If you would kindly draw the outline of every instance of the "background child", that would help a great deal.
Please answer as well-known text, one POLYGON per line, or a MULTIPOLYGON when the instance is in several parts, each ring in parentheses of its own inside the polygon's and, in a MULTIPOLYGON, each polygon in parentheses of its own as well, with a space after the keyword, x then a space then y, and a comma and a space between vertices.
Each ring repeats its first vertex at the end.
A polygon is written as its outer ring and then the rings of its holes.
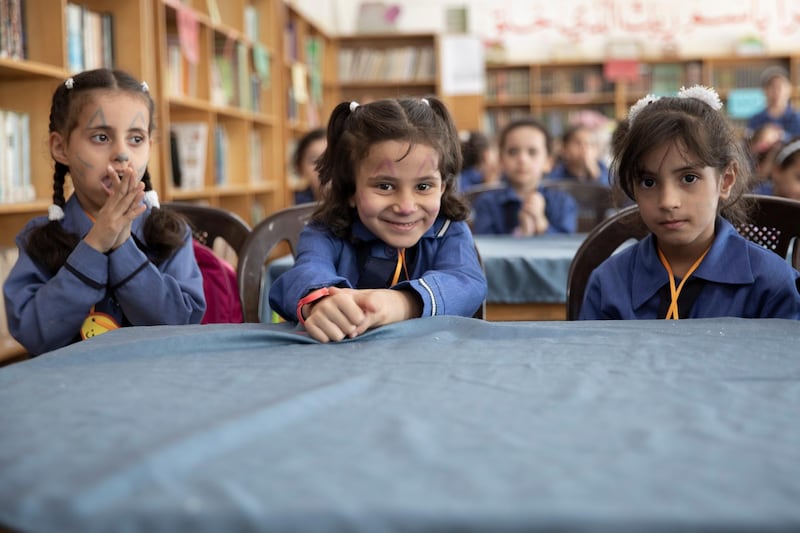
POLYGON ((570 179, 590 183, 596 183, 609 186, 608 167, 601 158, 599 147, 594 137, 594 133, 588 126, 580 124, 568 128, 562 137, 562 144, 558 161, 547 176, 552 179, 570 179))
POLYGON ((791 139, 778 150, 773 162, 771 174, 772 192, 775 196, 779 196, 796 200, 800 200, 800 136, 791 139))
POLYGON ((319 175, 316 168, 316 164, 325 150, 327 143, 325 136, 325 131, 322 127, 307 132, 298 142, 292 158, 293 167, 297 177, 307 184, 307 188, 295 192, 294 199, 295 204, 318 201, 321 197, 319 190, 320 186, 319 175))
POLYGON ((721 111, 722 104, 714 89, 696 86, 680 90, 677 97, 646 97, 632 107, 627 120, 621 124, 614 136, 612 169, 622 190, 639 205, 641 217, 651 234, 637 243, 610 257, 591 274, 580 314, 581 319, 667 319, 733 316, 748 318, 767 317, 800 319, 800 296, 797 283, 800 276, 782 257, 743 238, 733 226, 746 221, 746 206, 742 194, 750 189, 749 162, 736 133, 721 111))
POLYGON ((449 112, 438 99, 417 99, 379 100, 360 106, 355 102, 339 104, 332 112, 327 132, 328 146, 319 165, 324 200, 300 237, 295 265, 274 282, 269 293, 270 306, 286 320, 300 321, 312 337, 323 342, 357 336, 370 328, 419 316, 446 315, 472 316, 485 299, 487 285, 466 220, 468 209, 454 187, 461 162, 458 137, 449 112))
POLYGON ((55 162, 53 202, 48 215, 33 219, 16 238, 20 255, 3 288, 10 332, 33 356, 121 326, 199 323, 205 310, 202 278, 193 254, 190 232, 184 221, 168 211, 158 209, 158 198, 152 187, 147 167, 152 139, 154 104, 146 84, 121 71, 102 69, 82 72, 58 86, 51 101, 49 148, 55 162), (65 202, 64 183, 68 173, 75 191, 65 202))
POLYGON ((772 123, 782 128, 782 140, 786 140, 791 137, 800 135, 800 113, 794 110, 791 105, 792 85, 788 71, 782 67, 776 65, 766 68, 761 75, 762 89, 766 99, 766 107, 747 121, 745 137, 749 137, 758 129, 766 123, 772 123))
POLYGON ((461 147, 463 159, 463 167, 458 180, 458 186, 460 191, 464 192, 477 185, 496 183, 499 178, 499 168, 496 150, 491 141, 486 135, 478 131, 471 131, 461 143, 461 147))
POLYGON ((566 192, 552 189, 542 189, 540 185, 543 177, 551 168, 552 140, 545 126, 533 118, 523 118, 510 122, 501 132, 498 139, 501 171, 506 187, 484 192, 474 200, 472 228, 475 234, 510 234, 529 236, 547 233, 574 233, 577 227, 578 208, 575 199, 566 192))

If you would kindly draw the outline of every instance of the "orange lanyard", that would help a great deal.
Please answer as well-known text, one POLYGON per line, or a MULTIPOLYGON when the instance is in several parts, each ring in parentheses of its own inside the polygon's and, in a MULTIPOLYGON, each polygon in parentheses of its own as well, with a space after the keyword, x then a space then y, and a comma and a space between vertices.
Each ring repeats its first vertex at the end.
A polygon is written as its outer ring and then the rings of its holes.
POLYGON ((405 248, 400 248, 402 249, 398 249, 398 256, 397 263, 393 278, 391 284, 392 287, 399 281, 401 269, 404 273, 407 280, 408 276, 407 269, 405 259, 405 248))
POLYGON ((709 246, 687 271, 680 283, 676 289, 674 275, 670 265, 660 248, 658 248, 658 255, 669 276, 671 298, 671 302, 666 314, 665 319, 679 320, 678 307, 678 299, 685 283, 692 273, 697 269, 708 252, 711 246, 709 246))

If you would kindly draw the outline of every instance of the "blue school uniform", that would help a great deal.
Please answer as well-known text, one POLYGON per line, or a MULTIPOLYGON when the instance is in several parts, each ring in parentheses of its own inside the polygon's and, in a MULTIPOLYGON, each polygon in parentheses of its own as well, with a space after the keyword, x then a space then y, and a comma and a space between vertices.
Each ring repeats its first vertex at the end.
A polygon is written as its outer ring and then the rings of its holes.
POLYGON ((312 190, 309 186, 308 188, 294 192, 294 204, 296 205, 313 202, 315 201, 314 195, 312 190))
MULTIPOLYGON (((286 320, 296 322, 296 308, 299 300, 315 289, 332 286, 363 289, 388 288, 397 263, 397 250, 387 245, 364 226, 359 220, 352 227, 352 239, 339 238, 321 224, 312 222, 301 232, 296 260, 293 267, 278 277, 269 292, 269 305, 286 320)), ((421 316, 448 315, 472 316, 482 304, 487 292, 487 283, 475 249, 470 229, 465 222, 454 222, 440 216, 414 247, 406 250, 406 262, 409 278, 394 285, 391 289, 415 291, 423 304, 421 316)))
POLYGON ((745 135, 748 137, 761 127, 768 123, 773 123, 780 127, 784 130, 784 141, 796 136, 800 135, 800 114, 789 105, 781 116, 777 117, 770 116, 766 108, 749 118, 747 122, 745 135))
MULTIPOLYGON (((728 221, 718 216, 716 223, 716 237, 706 257, 687 281, 679 299, 679 307, 685 292, 694 292, 694 301, 688 309, 681 308, 679 316, 683 318, 735 317, 750 318, 779 318, 800 319, 800 293, 797 288, 800 274, 783 258, 742 237, 728 221), (693 282, 696 288, 688 289, 693 282)), ((658 256, 655 237, 651 234, 639 242, 610 257, 594 270, 590 276, 580 314, 579 319, 652 319, 663 318, 670 299, 668 275, 658 256)))
MULTIPOLYGON (((200 323, 206 307, 203 290, 203 280, 192 249, 191 232, 187 230, 184 244, 169 259, 156 266, 133 240, 145 243, 142 228, 149 210, 132 223, 132 237, 117 249, 106 254, 99 252, 81 240, 55 275, 33 261, 26 251, 28 237, 33 228, 47 223, 47 217, 38 217, 29 222, 16 238, 19 256, 4 286, 4 293, 9 331, 31 354, 36 355, 67 345, 80 339, 81 326, 93 306, 95 311, 110 315, 120 326, 200 323)), ((66 231, 84 237, 93 225, 74 195, 66 202, 62 224, 66 231)))
MULTIPOLYGON (((518 226, 519 212, 523 204, 522 200, 511 186, 494 190, 490 190, 480 194, 474 201, 472 205, 472 229, 475 234, 493 234, 497 235, 512 234, 518 226)), ((545 199, 545 215, 549 222, 546 234, 565 233, 573 233, 577 231, 578 209, 576 200, 568 192, 547 188, 539 188, 545 199)))
POLYGON ((470 189, 471 187, 482 184, 484 181, 484 176, 477 167, 471 167, 462 170, 458 177, 458 183, 459 191, 464 192, 470 189))

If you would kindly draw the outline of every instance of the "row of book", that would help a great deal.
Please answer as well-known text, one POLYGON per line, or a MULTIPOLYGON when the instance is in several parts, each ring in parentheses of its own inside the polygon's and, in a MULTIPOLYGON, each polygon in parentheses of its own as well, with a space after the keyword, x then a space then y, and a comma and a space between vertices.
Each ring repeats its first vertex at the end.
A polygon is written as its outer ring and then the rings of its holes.
POLYGON ((25 33, 25 2, 22 0, 0 0, 0 58, 26 59, 27 55, 25 33))
POLYGON ((486 97, 488 102, 493 103, 502 103, 511 100, 530 99, 530 72, 526 69, 510 69, 508 70, 492 70, 487 73, 486 82, 486 97))
MULTIPOLYGON (((171 156, 173 187, 185 190, 194 190, 206 188, 210 182, 206 181, 209 134, 209 123, 197 121, 173 122, 170 128, 171 156)), ((224 124, 216 124, 213 133, 213 183, 218 186, 223 186, 233 181, 230 172, 231 166, 228 158, 230 153, 230 143, 237 140, 231 140, 224 124)), ((261 133, 254 129, 249 132, 248 141, 248 178, 250 183, 264 182, 263 161, 263 139, 261 133)))
POLYGON ((430 81, 435 79, 436 73, 436 67, 434 49, 430 46, 402 46, 379 49, 362 47, 354 48, 342 48, 339 52, 339 81, 344 82, 377 81, 430 81))
POLYGON ((68 67, 71 72, 76 72, 98 68, 111 68, 114 64, 114 57, 113 42, 114 38, 113 21, 113 16, 109 13, 94 11, 82 5, 67 2, 66 9, 67 41, 68 67))
POLYGON ((6 110, 0 110, 0 203, 13 203, 29 201, 35 199, 35 190, 32 184, 30 163, 31 159, 30 140, 30 118, 29 114, 6 110))

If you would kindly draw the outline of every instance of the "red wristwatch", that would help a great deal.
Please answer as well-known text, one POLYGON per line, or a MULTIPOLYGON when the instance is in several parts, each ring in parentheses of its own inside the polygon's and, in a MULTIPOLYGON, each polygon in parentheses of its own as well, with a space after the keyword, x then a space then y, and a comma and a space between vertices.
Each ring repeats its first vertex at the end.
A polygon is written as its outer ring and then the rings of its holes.
POLYGON ((301 299, 299 301, 297 305, 297 314, 298 320, 300 324, 304 324, 305 320, 302 314, 302 309, 304 305, 312 303, 330 294, 330 290, 326 287, 322 287, 311 292, 301 299))

